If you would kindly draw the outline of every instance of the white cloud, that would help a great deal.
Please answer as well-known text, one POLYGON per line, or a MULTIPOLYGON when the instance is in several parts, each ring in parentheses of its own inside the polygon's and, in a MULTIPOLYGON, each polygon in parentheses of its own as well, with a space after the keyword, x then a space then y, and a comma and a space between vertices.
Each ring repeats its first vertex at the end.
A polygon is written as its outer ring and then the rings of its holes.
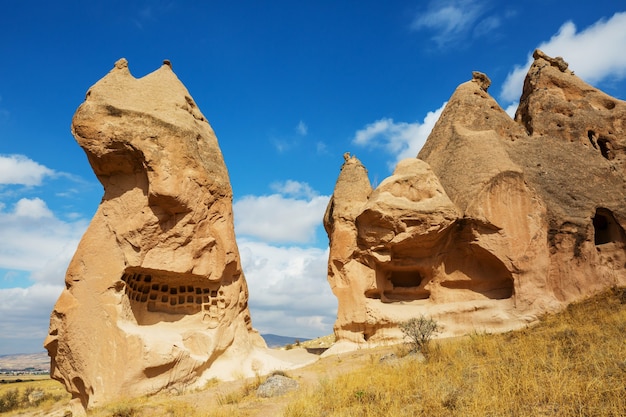
POLYGON ((440 47, 455 40, 462 35, 468 32, 483 12, 483 7, 481 2, 473 0, 447 0, 443 1, 431 2, 426 12, 419 14, 413 22, 411 26, 413 30, 429 29, 437 32, 433 39, 440 47))
POLYGON ((43 180, 47 176, 55 176, 55 171, 44 166, 22 155, 0 155, 0 185, 7 185, 11 184, 15 185, 36 186, 41 185, 43 180))
POLYGON ((44 351, 43 343, 47 334, 50 314, 57 299, 63 289, 63 285, 36 284, 28 288, 18 288, 0 289, 0 335, 0 354, 25 353, 34 353, 44 351))
POLYGON ((505 111, 513 120, 516 112, 518 107, 518 103, 516 102, 513 103, 506 107, 505 111))
POLYGON ((262 196, 246 196, 234 204, 235 226, 243 268, 249 287, 249 303, 254 327, 262 333, 270 333, 289 336, 310 338, 330 334, 336 317, 337 301, 327 281, 328 248, 302 247, 297 245, 313 241, 317 231, 322 228, 322 218, 329 200, 329 196, 321 196, 306 183, 290 180, 275 183, 270 186, 277 194, 262 196), (269 242, 282 242, 288 245, 280 246, 269 242))
POLYGON ((367 125, 361 130, 357 131, 353 139, 353 143, 361 146, 378 147, 382 147, 389 153, 396 156, 394 164, 401 159, 410 158, 415 158, 423 146, 431 131, 441 114, 447 102, 444 102, 441 107, 434 111, 428 112, 422 123, 416 122, 412 123, 402 122, 395 123, 392 119, 384 118, 367 125))
POLYGON ((244 239, 238 242, 244 271, 250 292, 249 304, 254 327, 262 333, 270 333, 289 336, 310 338, 332 333, 332 327, 336 318, 337 301, 327 281, 328 250, 316 248, 280 247, 261 242, 256 242, 244 239))
POLYGON ((271 184, 270 187, 275 192, 293 197, 303 197, 311 199, 319 195, 318 193, 310 187, 308 183, 291 180, 287 180, 283 182, 276 182, 271 184))
MULTIPOLYGON (((562 25, 558 32, 548 41, 541 44, 537 47, 550 56, 562 56, 569 64, 569 68, 585 81, 593 84, 609 78, 623 79, 626 75, 626 54, 615 45, 626 45, 626 12, 614 14, 609 20, 602 19, 578 33, 574 23, 569 21, 562 25)), ((508 74, 501 91, 500 97, 506 103, 518 100, 521 94, 524 79, 533 59, 530 54, 525 65, 518 65, 508 74)))
POLYGON ((296 132, 300 135, 302 136, 306 136, 308 132, 308 126, 301 120, 300 120, 296 128, 296 132))
POLYGON ((59 283, 64 275, 64 271, 87 225, 85 221, 66 222, 56 218, 46 205, 44 201, 38 198, 30 199, 23 198, 16 203, 12 211, 5 211, 6 206, 0 207, 0 229, 6 238, 0 239, 0 269, 28 271, 32 273, 31 278, 51 283, 59 283), (58 272, 59 268, 63 270, 60 276, 51 276, 49 271, 54 270, 58 272), (46 272, 42 270, 54 264, 61 265, 46 272))
POLYGON ((257 196, 250 195, 245 196, 234 203, 233 207, 235 215, 235 229, 238 236, 245 236, 254 237, 268 242, 299 243, 313 242, 315 236, 316 228, 320 226, 330 196, 314 196, 307 199, 299 199, 276 194, 271 195, 257 196))
POLYGON ((17 217, 25 217, 33 219, 52 218, 53 216, 52 212, 48 208, 45 202, 39 198, 28 199, 26 198, 22 198, 16 203, 14 211, 14 215, 17 217))

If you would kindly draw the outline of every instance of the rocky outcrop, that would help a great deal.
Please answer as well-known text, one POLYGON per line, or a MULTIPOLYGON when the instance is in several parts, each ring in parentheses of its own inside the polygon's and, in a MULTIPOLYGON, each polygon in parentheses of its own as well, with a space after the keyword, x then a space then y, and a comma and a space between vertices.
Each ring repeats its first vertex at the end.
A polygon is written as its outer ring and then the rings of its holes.
POLYGON ((72 131, 104 189, 104 196, 67 270, 66 287, 55 305, 45 345, 52 359, 52 377, 64 383, 78 408, 88 408, 114 399, 194 387, 217 375, 223 380, 281 368, 274 362, 255 359, 255 353, 266 344, 252 327, 248 307, 248 292, 234 235, 231 188, 227 171, 215 134, 189 93, 173 72, 167 60, 160 69, 138 80, 130 74, 126 60, 116 62, 112 71, 92 87, 73 118, 72 131))
POLYGON ((345 161, 324 220, 330 241, 329 282, 339 302, 335 332, 339 343, 328 352, 401 340, 398 323, 419 315, 432 316, 444 326, 443 336, 477 331, 502 331, 525 325, 546 312, 555 311, 572 302, 614 285, 626 285, 626 187, 624 162, 626 103, 602 93, 576 77, 562 58, 550 58, 538 50, 526 80, 515 120, 511 119, 487 92, 490 82, 486 75, 475 72, 472 80, 457 87, 417 159, 401 160, 393 174, 372 191, 364 166, 353 157, 345 161))

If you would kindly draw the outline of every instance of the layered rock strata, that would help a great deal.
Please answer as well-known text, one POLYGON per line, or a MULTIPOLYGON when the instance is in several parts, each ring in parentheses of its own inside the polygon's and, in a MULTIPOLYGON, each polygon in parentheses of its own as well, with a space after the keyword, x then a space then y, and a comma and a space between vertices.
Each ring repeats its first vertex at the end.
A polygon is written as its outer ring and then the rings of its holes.
POLYGON ((138 80, 130 74, 126 60, 116 62, 111 72, 89 89, 85 101, 77 110, 72 123, 72 132, 104 188, 104 196, 67 270, 66 287, 55 305, 45 346, 52 360, 52 377, 62 382, 73 396, 75 405, 84 409, 116 399, 166 391, 178 391, 199 385, 215 375, 225 379, 264 371, 264 365, 253 353, 266 345, 252 326, 248 306, 248 292, 234 235, 231 188, 227 170, 214 132, 187 90, 174 73, 168 60, 161 68, 138 80))
POLYGON ((604 94, 576 77, 562 58, 552 58, 536 50, 514 121, 487 92, 490 82, 486 75, 475 72, 472 80, 457 87, 417 159, 401 160, 393 174, 372 191, 364 166, 356 158, 347 156, 323 221, 330 239, 329 282, 339 302, 335 333, 340 342, 332 351, 402 340, 397 323, 419 315, 432 316, 443 325, 445 337, 476 331, 504 331, 528 324, 545 312, 556 311, 569 303, 614 285, 626 285, 626 183, 625 179, 626 103, 604 94))

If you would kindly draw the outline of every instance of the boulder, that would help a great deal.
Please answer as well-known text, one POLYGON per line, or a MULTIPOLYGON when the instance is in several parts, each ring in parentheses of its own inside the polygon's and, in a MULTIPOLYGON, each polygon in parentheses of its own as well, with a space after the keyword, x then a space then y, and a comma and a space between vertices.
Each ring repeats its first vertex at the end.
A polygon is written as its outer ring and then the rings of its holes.
MULTIPOLYGON (((104 196, 68 268, 65 280, 66 286, 55 305, 45 346, 51 358, 51 376, 65 385, 78 409, 101 405, 115 399, 194 387, 217 375, 226 379, 262 373, 265 365, 253 356, 266 344, 252 327, 248 306, 248 292, 235 239, 232 208, 232 192, 226 167, 214 132, 185 87, 178 79, 167 60, 158 70, 138 79, 130 74, 126 60, 120 59, 110 73, 89 89, 84 102, 74 114, 72 132, 104 188, 104 196)), ((267 366, 277 370, 276 363, 267 362, 267 366)))
POLYGON ((472 80, 460 85, 451 97, 417 158, 400 161, 393 174, 372 191, 365 168, 353 157, 345 162, 324 219, 330 242, 329 282, 339 302, 335 332, 338 342, 326 355, 357 347, 402 341, 398 323, 423 315, 432 317, 444 327, 441 336, 459 335, 475 331, 503 331, 518 328, 536 320, 540 316, 614 285, 626 285, 626 218, 625 143, 626 103, 604 94, 576 77, 562 58, 551 58, 538 50, 527 77, 514 121, 487 92, 490 82, 486 75, 475 71, 472 80))
POLYGON ((298 382, 288 377, 281 375, 271 375, 266 381, 259 385, 256 391, 256 396, 263 398, 270 398, 284 395, 299 388, 298 382))

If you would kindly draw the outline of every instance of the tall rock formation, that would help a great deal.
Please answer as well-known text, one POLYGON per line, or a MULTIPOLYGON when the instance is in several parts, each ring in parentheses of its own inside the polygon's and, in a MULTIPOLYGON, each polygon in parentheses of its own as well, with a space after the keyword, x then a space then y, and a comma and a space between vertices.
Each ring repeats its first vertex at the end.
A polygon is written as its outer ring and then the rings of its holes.
POLYGON ((167 60, 160 69, 138 80, 130 74, 126 60, 121 59, 106 76, 89 89, 85 100, 73 118, 72 131, 104 189, 104 196, 67 270, 66 287, 55 305, 45 346, 52 360, 52 377, 64 383, 79 408, 88 408, 119 398, 194 387, 217 375, 221 378, 262 372, 265 365, 254 354, 265 343, 252 327, 247 303, 248 294, 234 233, 231 188, 227 171, 215 134, 186 89, 173 72, 167 60))
POLYGON ((330 241, 329 282, 340 303, 334 332, 340 342, 333 351, 400 340, 399 322, 421 315, 431 316, 444 325, 444 335, 456 335, 474 331, 502 331, 525 325, 546 312, 555 311, 576 300, 613 285, 626 285, 626 155, 626 103, 604 94, 576 77, 561 58, 551 58, 536 50, 514 121, 487 92, 490 81, 484 74, 474 73, 473 80, 458 86, 417 158, 401 161, 393 174, 372 191, 363 166, 354 157, 345 161, 324 220, 330 241))

